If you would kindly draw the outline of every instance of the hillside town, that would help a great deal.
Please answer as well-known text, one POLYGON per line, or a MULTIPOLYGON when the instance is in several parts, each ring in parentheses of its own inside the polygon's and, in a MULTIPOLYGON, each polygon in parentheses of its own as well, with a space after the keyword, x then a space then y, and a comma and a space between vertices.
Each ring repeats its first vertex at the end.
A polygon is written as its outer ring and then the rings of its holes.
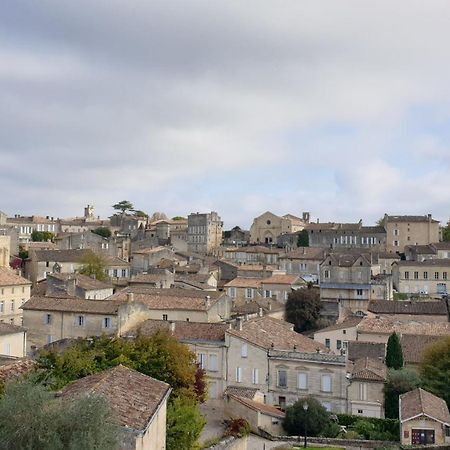
POLYGON ((292 448, 305 444, 341 448, 398 448, 405 446, 450 445, 450 220, 427 213, 400 215, 391 210, 373 224, 357 221, 345 223, 313 218, 313 211, 278 214, 267 211, 250 220, 250 230, 237 226, 225 230, 223 218, 217 211, 193 212, 169 218, 162 212, 143 212, 126 199, 112 205, 110 218, 97 216, 93 204, 69 218, 54 217, 51 211, 38 211, 32 216, 0 211, 0 377, 3 395, 12 395, 12 386, 39 378, 59 402, 92 395, 101 397, 118 422, 120 448, 146 450, 205 448, 232 449, 292 448))

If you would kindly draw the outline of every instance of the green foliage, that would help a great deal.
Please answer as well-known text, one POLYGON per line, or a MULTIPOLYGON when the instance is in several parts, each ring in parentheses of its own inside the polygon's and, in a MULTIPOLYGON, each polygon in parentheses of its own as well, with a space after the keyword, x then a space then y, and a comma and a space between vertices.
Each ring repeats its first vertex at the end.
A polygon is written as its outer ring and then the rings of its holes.
POLYGON ((27 381, 7 383, 4 395, 0 402, 0 448, 7 450, 81 450, 86 448, 101 450, 118 449, 119 429, 115 424, 110 410, 104 399, 97 397, 89 396, 70 399, 57 399, 41 385, 35 385, 27 381))
POLYGON ((400 342, 399 336, 394 332, 389 338, 387 343, 386 356, 386 364, 388 368, 399 369, 403 368, 403 355, 402 348, 400 342))
POLYGON ((426 348, 424 352, 422 361, 419 369, 423 384, 423 388, 444 399, 450 407, 450 381, 450 336, 446 336, 426 348))
MULTIPOLYGON (((325 434, 329 436, 333 428, 332 424, 331 415, 314 397, 308 397, 299 400, 291 406, 287 408, 285 419, 283 423, 283 427, 289 435, 303 435, 306 421, 307 432, 308 436, 321 436, 325 434), (308 409, 305 413, 303 406, 305 402, 308 404, 308 409)), ((336 433, 333 437, 337 435, 339 428, 335 429, 336 433)))
POLYGON ((21 247, 20 246, 19 253, 19 258, 21 258, 23 260, 28 259, 29 255, 29 252, 25 250, 21 247))
POLYGON ((240 438, 244 437, 249 435, 251 430, 248 421, 244 418, 233 418, 229 423, 225 432, 225 436, 232 436, 240 438))
POLYGON ((317 325, 320 318, 320 312, 322 308, 322 304, 320 298, 320 292, 309 285, 307 289, 299 289, 291 292, 288 297, 286 304, 286 320, 294 325, 296 332, 302 332, 317 328, 317 325))
POLYGON ((177 221, 186 220, 186 218, 181 216, 176 216, 172 217, 172 219, 173 221, 177 221))
POLYGON ((130 202, 126 200, 123 200, 111 206, 117 211, 119 211, 123 213, 126 213, 126 211, 130 211, 134 209, 133 204, 130 202))
POLYGON ((148 214, 141 210, 134 210, 134 214, 135 216, 144 218, 148 217, 148 214))
POLYGON ((40 231, 34 230, 32 233, 31 237, 33 242, 45 242, 49 241, 53 242, 55 235, 56 234, 46 231, 40 231))
POLYGON ((442 235, 443 241, 448 242, 450 242, 450 225, 447 225, 449 226, 443 228, 442 231, 442 235))
POLYGON ((309 247, 309 238, 307 230, 303 230, 298 233, 297 247, 309 247))
POLYGON ((102 256, 91 251, 82 257, 80 261, 82 265, 79 273, 98 279, 97 280, 103 281, 107 280, 106 267, 106 261, 102 256))
POLYGON ((93 230, 92 229, 92 233, 96 234, 105 238, 107 238, 111 237, 111 230, 107 227, 99 227, 93 230))
POLYGON ((208 392, 208 385, 206 379, 206 371, 198 367, 195 374, 194 391, 196 396, 199 402, 203 403, 207 400, 208 392))
POLYGON ((393 292, 393 297, 394 301, 399 301, 408 300, 408 294, 404 293, 393 292))
POLYGON ((403 394, 420 386, 421 382, 419 375, 415 370, 403 368, 398 370, 393 369, 389 369, 387 381, 384 388, 385 400, 385 418, 398 419, 399 395, 403 394))
POLYGON ((167 450, 194 449, 199 448, 197 442, 200 435, 206 422, 204 418, 200 413, 197 404, 191 399, 178 397, 174 397, 169 403, 167 413, 167 433, 166 442, 167 450))
POLYGON ((349 434, 350 432, 354 432, 359 436, 365 437, 367 439, 377 439, 393 441, 398 441, 400 434, 400 425, 398 420, 392 419, 383 419, 366 417, 362 418, 358 416, 343 414, 337 414, 339 425, 344 425, 349 428, 345 437, 350 439, 349 434))

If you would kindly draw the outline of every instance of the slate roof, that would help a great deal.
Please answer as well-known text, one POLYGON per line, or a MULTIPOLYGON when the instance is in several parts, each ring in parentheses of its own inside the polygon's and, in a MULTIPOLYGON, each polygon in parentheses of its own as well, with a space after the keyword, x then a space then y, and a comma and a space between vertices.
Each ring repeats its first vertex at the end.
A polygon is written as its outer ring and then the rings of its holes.
POLYGON ((405 363, 415 364, 419 364, 422 360, 424 351, 426 347, 440 340, 443 336, 412 335, 407 335, 405 334, 400 337, 400 341, 402 348, 403 355, 405 363))
POLYGON ((288 350, 296 346, 298 351, 308 353, 314 353, 319 349, 325 352, 330 352, 324 345, 293 331, 293 325, 287 322, 267 316, 246 321, 242 325, 242 330, 234 329, 227 330, 227 333, 234 336, 247 341, 254 345, 265 349, 288 350))
POLYGON ((52 261, 57 262, 81 262, 82 258, 93 253, 91 249, 70 249, 68 250, 37 250, 33 252, 35 256, 32 257, 33 260, 40 262, 52 261))
POLYGON ((395 314, 399 315, 403 314, 416 315, 440 315, 447 316, 448 314, 445 302, 441 301, 400 301, 378 300, 371 300, 368 305, 368 311, 377 314, 395 314))
POLYGON ((401 267, 417 266, 427 268, 425 267, 436 266, 450 267, 450 259, 426 259, 428 260, 420 261, 408 261, 404 260, 398 261, 394 263, 401 267))
POLYGON ((30 281, 23 277, 19 275, 14 271, 8 268, 4 267, 0 267, 0 286, 10 286, 27 285, 31 285, 31 281, 30 281))
POLYGON ((229 395, 234 399, 243 404, 249 408, 259 412, 263 414, 283 419, 285 418, 285 413, 278 409, 274 406, 255 401, 248 398, 241 397, 234 395, 229 395))
POLYGON ((441 398, 436 396, 431 393, 420 388, 418 388, 401 395, 400 396, 400 419, 401 423, 411 419, 417 416, 425 415, 444 423, 450 426, 450 414, 446 402, 441 398))
POLYGON ((81 395, 96 395, 104 397, 108 402, 120 425, 134 430, 141 431, 145 429, 161 403, 171 390, 168 384, 123 366, 120 365, 99 373, 82 378, 66 386, 62 392, 62 397, 71 397, 81 395))
POLYGON ((355 361, 361 358, 368 357, 374 359, 384 360, 385 356, 386 347, 384 343, 380 343, 359 341, 348 341, 348 348, 347 352, 349 361, 355 361))
POLYGON ((351 375, 352 375, 352 379, 361 380, 374 381, 385 382, 387 374, 387 369, 384 363, 377 359, 374 359, 367 357, 356 360, 354 364, 351 375))

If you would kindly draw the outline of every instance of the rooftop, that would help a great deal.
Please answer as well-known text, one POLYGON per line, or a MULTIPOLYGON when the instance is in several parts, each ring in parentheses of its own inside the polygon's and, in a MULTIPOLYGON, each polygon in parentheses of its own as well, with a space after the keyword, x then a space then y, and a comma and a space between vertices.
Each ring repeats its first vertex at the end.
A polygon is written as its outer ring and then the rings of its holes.
POLYGON ((120 365, 100 373, 82 378, 66 386, 62 392, 62 397, 70 397, 80 395, 99 395, 106 399, 114 413, 120 425, 139 431, 145 429, 161 403, 171 390, 168 384, 123 366, 120 365))
POLYGON ((417 335, 402 335, 400 339, 403 355, 405 363, 413 364, 417 364, 421 363, 425 349, 430 345, 440 340, 444 336, 417 335))
POLYGON ((229 394, 232 398, 243 404, 249 408, 259 412, 260 413, 274 417, 284 419, 285 413, 273 406, 259 402, 257 402, 249 398, 241 397, 231 394, 229 394))
POLYGON ((225 288, 231 287, 246 288, 256 288, 254 289, 260 288, 261 284, 263 280, 259 278, 237 277, 232 280, 224 285, 225 288))
POLYGON ((8 268, 4 267, 0 267, 0 286, 10 286, 27 285, 31 285, 31 281, 30 281, 19 275, 14 271, 8 268))
POLYGON ((444 423, 450 426, 450 414, 446 402, 441 398, 436 396, 431 393, 420 388, 418 388, 401 395, 400 396, 400 419, 401 423, 418 416, 424 415, 444 423))
POLYGON ((439 223, 439 221, 432 219, 431 215, 416 216, 412 215, 387 215, 387 221, 390 222, 426 222, 430 221, 434 223, 439 223))
POLYGON ((75 278, 76 286, 84 290, 110 289, 112 286, 110 283, 104 282, 90 277, 86 275, 80 274, 55 273, 54 273, 52 273, 47 275, 47 276, 58 280, 64 282, 66 282, 75 278))
POLYGON ((299 276, 298 275, 280 274, 275 274, 270 277, 263 279, 262 282, 264 284, 283 284, 287 285, 300 284, 306 284, 304 280, 299 276))
POLYGON ((385 356, 385 344, 381 343, 358 341, 348 341, 348 359, 352 361, 366 357, 374 359, 384 360, 385 356))
POLYGON ((450 323, 446 322, 426 322, 411 320, 401 320, 388 316, 384 316, 380 317, 364 317, 357 326, 357 333, 373 333, 386 334, 391 335, 394 331, 398 334, 410 334, 421 335, 442 336, 450 334, 450 323))
POLYGON ((444 301, 407 301, 373 300, 369 302, 367 310, 372 313, 377 314, 386 314, 399 315, 403 314, 416 315, 440 315, 447 316, 448 314, 446 305, 444 301))
POLYGON ((51 261, 58 262, 79 262, 85 257, 92 254, 92 250, 88 249, 72 249, 68 250, 38 250, 34 251, 30 256, 30 258, 36 261, 41 262, 51 261), (35 256, 31 256, 34 253, 35 256))
POLYGON ((450 267, 450 259, 426 259, 428 260, 420 261, 407 261, 405 260, 397 261, 393 264, 396 264, 401 267, 408 267, 410 266, 427 268, 425 267, 437 267, 435 266, 444 267, 450 267))
POLYGON ((228 386, 224 392, 224 395, 232 395, 243 398, 254 399, 255 395, 258 391, 258 389, 256 388, 250 388, 238 386, 228 386))
POLYGON ((7 335, 11 334, 22 333, 26 331, 26 329, 20 326, 15 325, 6 323, 0 322, 0 336, 7 335))
POLYGON ((324 259, 326 251, 322 248, 308 247, 300 247, 280 257, 280 259, 297 259, 320 260, 320 261, 324 259))
POLYGON ((331 331, 344 329, 351 328, 356 326, 361 322, 362 318, 363 317, 351 316, 339 323, 334 324, 322 329, 317 330, 315 333, 319 333, 331 331))
POLYGON ((1 358, 3 359, 0 364, 0 383, 4 383, 9 380, 21 377, 26 374, 34 370, 35 366, 34 361, 28 358, 6 358, 8 359, 1 358))
POLYGON ((352 374, 352 379, 364 380, 371 381, 376 381, 385 382, 387 374, 387 369, 384 363, 378 359, 370 358, 366 356, 365 358, 357 359, 353 365, 352 374))

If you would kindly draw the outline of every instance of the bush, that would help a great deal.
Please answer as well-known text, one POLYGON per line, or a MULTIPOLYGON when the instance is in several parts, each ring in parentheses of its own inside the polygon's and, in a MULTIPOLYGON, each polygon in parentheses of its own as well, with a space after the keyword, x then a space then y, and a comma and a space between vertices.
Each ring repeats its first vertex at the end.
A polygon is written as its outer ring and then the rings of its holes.
POLYGON ((347 435, 351 431, 355 432, 366 439, 379 440, 398 441, 400 434, 400 424, 398 420, 394 419, 384 419, 355 416, 344 414, 337 414, 339 425, 346 425, 349 429, 347 435))
POLYGON ((232 436, 241 438, 250 434, 250 426, 247 420, 243 418, 235 418, 237 419, 232 419, 229 424, 225 433, 225 436, 232 436))

